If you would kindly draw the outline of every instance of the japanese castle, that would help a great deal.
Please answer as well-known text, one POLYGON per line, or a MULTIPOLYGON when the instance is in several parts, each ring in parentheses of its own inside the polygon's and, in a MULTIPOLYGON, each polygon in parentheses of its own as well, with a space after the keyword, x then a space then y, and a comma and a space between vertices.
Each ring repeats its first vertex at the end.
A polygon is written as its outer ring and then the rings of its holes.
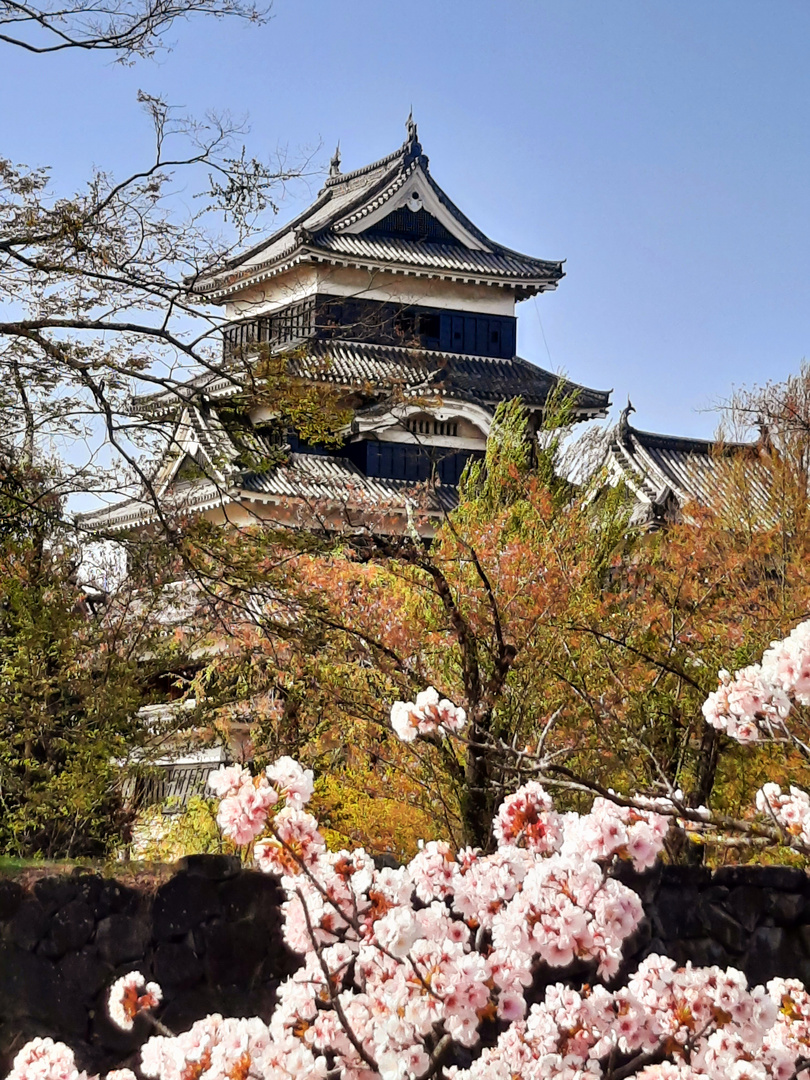
MULTIPOLYGON (((263 521, 301 528, 363 526, 373 514, 376 527, 401 532, 414 505, 420 531, 428 537, 436 520, 456 504, 458 479, 470 458, 481 458, 498 403, 520 396, 536 432, 551 394, 559 389, 572 400, 575 421, 607 417, 611 393, 574 384, 517 355, 517 302, 555 289, 563 276, 563 264, 522 254, 487 238, 434 181, 411 117, 405 141, 395 152, 363 168, 343 173, 338 152, 316 200, 291 223, 193 283, 201 298, 224 309, 222 360, 205 373, 175 387, 137 399, 134 407, 147 423, 166 426, 169 446, 150 485, 164 512, 167 508, 238 526, 263 521), (289 382, 328 389, 348 418, 333 444, 306 443, 257 392, 267 362, 273 360, 289 382)), ((709 498, 717 460, 713 443, 649 434, 628 426, 629 407, 616 427, 605 433, 601 467, 608 483, 623 483, 636 499, 635 523, 645 529, 677 516, 686 503, 709 498)), ((181 802, 204 790, 207 774, 229 755, 218 746, 160 760, 164 772, 138 800, 159 803, 172 794, 181 802)), ((83 517, 86 525, 114 533, 140 529, 158 519, 155 502, 144 495, 83 517)))
MULTIPOLYGON (((573 397, 576 420, 606 417, 611 393, 572 384, 518 356, 516 302, 555 289, 563 276, 562 264, 521 254, 489 239, 456 206, 433 179, 412 118, 408 119, 406 140, 397 151, 363 168, 343 173, 337 151, 325 183, 313 204, 286 226, 194 284, 199 294, 225 310, 223 364, 177 388, 139 398, 134 407, 146 420, 172 425, 169 449, 151 485, 161 501, 218 521, 240 524, 261 520, 305 524, 309 516, 335 521, 384 507, 390 528, 402 527, 405 504, 416 498, 428 523, 454 505, 458 480, 468 459, 481 456, 498 403, 519 395, 537 427, 549 396, 559 386, 573 397), (280 431, 272 409, 252 401, 247 389, 250 357, 283 357, 291 379, 330 386, 350 415, 337 448, 306 443, 291 429, 280 431), (264 456, 272 467, 256 467, 264 456), (233 416, 243 410, 235 430, 233 416)), ((137 528, 155 519, 154 507, 147 499, 130 499, 84 519, 113 532, 137 528)))
MULTIPOLYGON (((551 394, 558 389, 571 396, 577 422, 606 417, 611 394, 566 381, 517 355, 516 302, 556 289, 563 276, 562 263, 524 255, 490 239, 465 216, 433 179, 411 116, 405 140, 398 150, 371 164, 344 174, 338 151, 316 201, 283 228, 193 283, 202 298, 224 309, 222 362, 182 385, 136 399, 135 412, 170 431, 168 449, 150 486, 163 506, 236 526, 263 521, 295 526, 339 528, 367 521, 371 512, 383 530, 401 531, 409 507, 420 509, 420 531, 429 536, 434 521, 455 505, 457 482, 468 460, 482 456, 497 404, 520 395, 535 431, 551 394), (262 380, 251 375, 270 359, 297 385, 328 387, 349 418, 334 444, 307 443, 252 391, 262 380)), ((687 503, 707 501, 718 482, 717 443, 641 432, 629 426, 627 409, 607 436, 602 466, 608 484, 624 483, 636 500, 635 523, 646 529, 677 517, 687 503)), ((155 502, 142 496, 83 517, 86 524, 112 533, 136 529, 156 520, 155 502)))

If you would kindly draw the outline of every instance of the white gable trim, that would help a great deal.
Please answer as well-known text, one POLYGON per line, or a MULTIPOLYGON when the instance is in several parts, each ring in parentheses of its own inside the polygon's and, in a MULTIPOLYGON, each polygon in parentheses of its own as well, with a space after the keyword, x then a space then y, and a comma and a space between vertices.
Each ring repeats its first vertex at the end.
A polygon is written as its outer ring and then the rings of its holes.
MULTIPOLYGON (((488 437, 493 417, 486 409, 474 404, 449 401, 444 399, 441 405, 434 407, 428 404, 402 406, 373 416, 356 415, 353 425, 354 431, 359 434, 381 434, 387 430, 396 427, 402 427, 409 417, 413 415, 425 414, 441 422, 452 419, 463 419, 474 425, 481 431, 483 441, 488 437)), ((469 440, 453 439, 452 443, 461 447, 461 443, 469 440)))
MULTIPOLYGON (((167 457, 154 482, 155 493, 160 497, 164 496, 187 457, 193 458, 200 453, 207 463, 210 479, 220 485, 227 485, 227 478, 221 468, 215 464, 209 451, 195 429, 193 413, 195 406, 186 406, 176 426, 167 457)), ((203 426, 202 418, 198 416, 199 426, 203 426)))
POLYGON ((384 194, 381 202, 371 211, 358 218, 355 214, 344 222, 335 223, 334 231, 352 234, 361 234, 387 216, 392 210, 409 205, 416 194, 422 207, 435 218, 466 247, 471 250, 492 251, 488 246, 462 226, 440 201, 421 166, 417 166, 413 173, 403 185, 393 192, 384 194))

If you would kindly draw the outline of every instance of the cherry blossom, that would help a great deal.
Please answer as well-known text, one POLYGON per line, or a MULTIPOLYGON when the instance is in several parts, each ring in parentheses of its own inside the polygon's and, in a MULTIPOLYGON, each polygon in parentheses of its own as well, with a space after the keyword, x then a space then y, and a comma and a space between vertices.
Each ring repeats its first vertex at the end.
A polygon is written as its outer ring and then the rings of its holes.
MULTIPOLYGON (((488 854, 431 840, 404 867, 379 869, 365 850, 329 852, 315 817, 302 809, 312 794, 313 775, 284 757, 256 778, 236 766, 218 771, 211 786, 221 797, 218 818, 225 833, 242 847, 252 843, 256 865, 281 879, 284 938, 301 957, 301 967, 281 985, 271 1021, 207 1016, 180 1035, 155 1034, 142 1048, 141 1073, 155 1080, 409 1080, 757 1080, 810 1080, 810 996, 801 983, 781 978, 751 989, 741 971, 677 965, 672 959, 651 954, 615 986, 622 964, 622 948, 644 916, 640 899, 614 871, 622 859, 643 871, 658 858, 681 794, 620 805, 620 799, 596 798, 588 814, 559 813, 548 790, 534 780, 504 799, 492 825, 498 849, 488 854), (535 979, 541 966, 563 969, 575 961, 591 966, 588 979, 577 989, 559 982, 538 993, 535 979)), ((810 704, 810 631, 798 627, 786 642, 776 643, 758 666, 721 679, 721 687, 707 704, 706 717, 742 742, 781 729, 794 703, 810 704)), ((403 740, 457 733, 467 718, 432 687, 410 703, 395 703, 391 724, 403 740)), ((67 1046, 36 1038, 17 1055, 9 1080, 84 1080, 67 1046)), ((810 798, 798 789, 766 784, 757 796, 757 810, 810 847, 810 798)), ((120 1026, 130 1029, 135 1015, 160 1003, 160 988, 135 971, 115 981, 110 992, 110 1014, 120 1026)), ((134 1080, 129 1070, 115 1070, 106 1080, 134 1080)))
POLYGON ((237 765, 231 766, 222 766, 210 774, 207 781, 207 785, 215 795, 221 798, 235 793, 246 783, 250 782, 251 777, 248 769, 237 765))
POLYGON ((67 1046, 50 1038, 34 1038, 23 1047, 16 1056, 7 1080, 78 1080, 85 1077, 86 1073, 79 1073, 76 1067, 73 1051, 67 1046))
POLYGON ((437 733, 444 735, 460 733, 466 723, 466 713, 464 709, 456 706, 448 699, 440 698, 437 690, 432 687, 417 694, 415 702, 396 701, 391 709, 391 724, 400 741, 411 742, 419 735, 427 736, 437 733))
POLYGON ((301 809, 310 799, 314 790, 314 775, 312 770, 305 770, 295 760, 288 756, 283 756, 265 770, 267 777, 286 798, 286 805, 295 809, 301 809))
POLYGON ((554 812, 551 797, 538 782, 530 782, 513 795, 504 800, 495 819, 493 830, 496 838, 502 845, 512 844, 525 847, 540 854, 550 853, 559 849, 562 841, 561 818, 554 812))
POLYGON ((255 857, 260 868, 266 872, 283 874, 288 873, 297 874, 301 865, 311 865, 320 853, 325 850, 325 843, 317 827, 317 820, 306 812, 286 807, 274 818, 274 836, 259 842, 256 846, 255 857))
POLYGON ((162 1001, 162 990, 156 982, 148 982, 140 972, 134 971, 121 977, 112 984, 108 999, 108 1011, 111 1019, 121 1030, 132 1030, 135 1016, 142 1011, 155 1008, 162 1001))
POLYGON ((753 742, 763 738, 784 737, 787 733, 785 724, 794 704, 810 705, 810 619, 798 625, 784 640, 773 642, 763 655, 762 662, 737 671, 733 677, 726 670, 720 670, 718 690, 710 694, 703 706, 703 713, 709 723, 741 742, 753 742))
MULTIPOLYGON (((795 706, 810 706, 810 620, 800 623, 783 641, 775 641, 763 655, 762 662, 737 671, 732 678, 728 671, 720 670, 718 690, 708 696, 702 712, 709 723, 741 743, 752 743, 766 739, 791 742, 806 756, 810 755, 806 738, 791 732, 787 722, 795 706)), ((810 797, 792 785, 787 795, 775 784, 766 784, 756 795, 757 808, 770 824, 776 824, 794 846, 810 851, 810 797)))
POLYGON ((263 776, 254 781, 248 780, 235 791, 222 799, 217 815, 217 822, 224 834, 238 845, 243 846, 252 842, 265 828, 268 810, 278 801, 278 794, 263 776))

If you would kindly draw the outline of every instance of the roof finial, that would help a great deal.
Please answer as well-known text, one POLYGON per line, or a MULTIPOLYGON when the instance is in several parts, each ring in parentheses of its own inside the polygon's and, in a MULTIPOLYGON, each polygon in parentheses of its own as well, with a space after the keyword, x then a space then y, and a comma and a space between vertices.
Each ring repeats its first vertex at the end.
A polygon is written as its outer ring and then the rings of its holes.
POLYGON ((413 118, 413 109, 411 104, 408 118, 406 122, 407 138, 408 143, 416 142, 418 137, 417 132, 417 125, 413 118))
POLYGON ((618 426, 618 432, 619 438, 622 442, 626 441, 630 429, 629 418, 630 414, 635 412, 628 394, 627 404, 620 414, 618 426))
MULTIPOLYGON (((407 136, 403 147, 404 159, 407 163, 421 156, 422 156, 422 148, 418 138, 417 127, 416 123, 413 118, 413 110, 412 105, 406 122, 407 136)), ((427 165, 427 158, 423 160, 427 165)))
POLYGON ((331 159, 330 164, 329 177, 335 177, 340 175, 340 166, 341 162, 340 147, 340 141, 338 141, 335 151, 331 159))

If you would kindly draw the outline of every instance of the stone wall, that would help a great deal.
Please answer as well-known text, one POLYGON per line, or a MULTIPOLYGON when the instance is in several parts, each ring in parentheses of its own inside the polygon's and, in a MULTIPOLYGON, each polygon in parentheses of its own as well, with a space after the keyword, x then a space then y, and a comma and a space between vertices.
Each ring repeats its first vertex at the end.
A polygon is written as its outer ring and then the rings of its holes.
POLYGON ((284 946, 280 931, 280 892, 274 880, 261 872, 241 870, 238 858, 203 856, 183 859, 176 874, 155 889, 128 886, 117 881, 85 873, 40 878, 27 890, 14 880, 0 878, 0 1077, 5 1076, 16 1051, 33 1035, 49 1035, 73 1046, 80 1066, 94 1072, 106 1071, 136 1052, 149 1028, 141 1017, 131 1034, 120 1031, 108 1020, 104 1005, 107 988, 117 976, 136 969, 162 984, 166 1001, 160 1018, 178 1032, 209 1012, 270 1018, 278 984, 297 967, 297 958, 284 946))
MULTIPOLYGON (((80 1066, 96 1072, 116 1066, 135 1053, 147 1031, 142 1018, 131 1035, 119 1031, 107 1020, 104 1003, 107 988, 116 977, 135 968, 162 984, 167 1000, 160 1019, 177 1031, 209 1012, 270 1017, 278 983, 296 968, 296 959, 282 944, 279 914, 280 893, 272 878, 243 869, 230 857, 199 856, 182 860, 172 877, 156 888, 134 887, 86 873, 40 879, 27 889, 12 879, 0 879, 0 1077, 4 1076, 16 1050, 34 1035, 51 1035, 72 1045, 80 1066)), ((800 978, 810 985, 810 878, 802 871, 781 867, 732 867, 711 874, 703 869, 661 867, 646 875, 621 874, 645 901, 646 918, 625 949, 629 968, 650 952, 662 952, 681 962, 739 967, 755 984, 777 975, 800 978)), ((538 975, 535 994, 567 973, 548 969, 538 975)), ((569 979, 591 978, 591 968, 567 972, 569 979)))

